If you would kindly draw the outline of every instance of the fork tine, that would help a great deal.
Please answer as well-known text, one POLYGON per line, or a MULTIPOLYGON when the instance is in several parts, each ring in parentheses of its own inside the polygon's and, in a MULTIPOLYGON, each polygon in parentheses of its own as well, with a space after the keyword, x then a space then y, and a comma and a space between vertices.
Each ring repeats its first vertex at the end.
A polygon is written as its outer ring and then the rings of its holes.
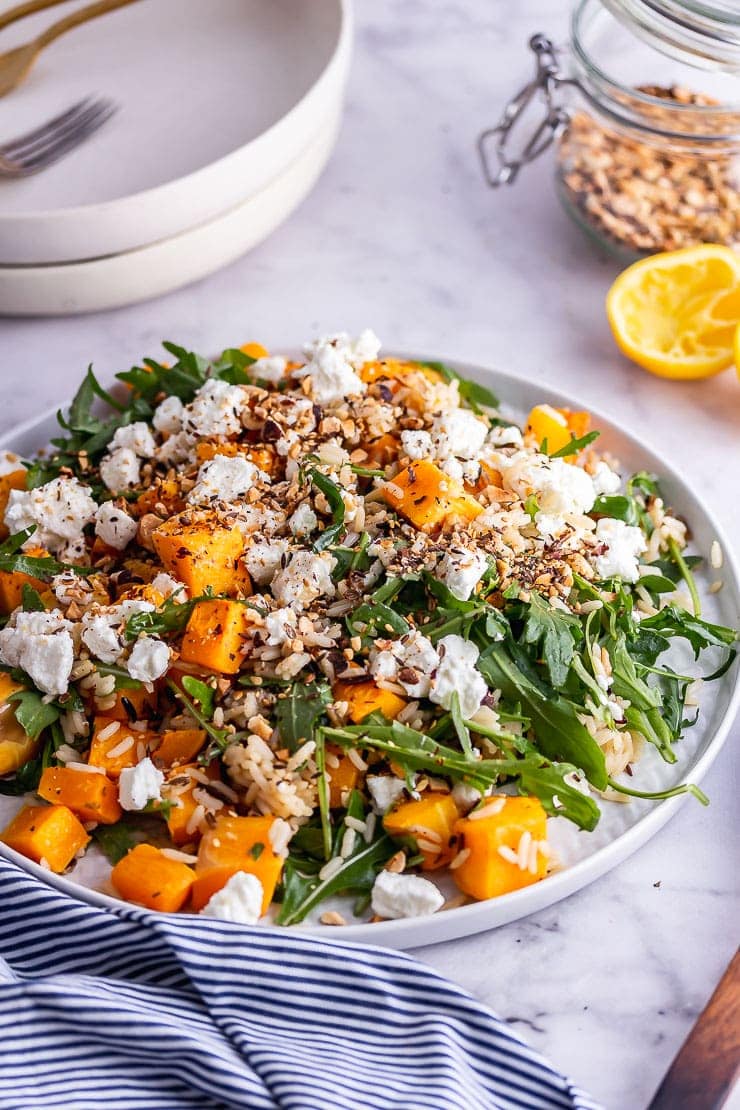
POLYGON ((93 102, 93 98, 88 96, 70 107, 52 119, 28 132, 0 145, 0 154, 10 158, 20 154, 23 148, 43 138, 48 132, 64 125, 85 109, 93 102))
POLYGON ((106 106, 101 108, 90 114, 84 123, 66 132, 52 143, 47 144, 43 149, 37 152, 32 156, 18 163, 19 167, 23 173, 32 173, 42 169, 54 162, 83 142, 98 130, 117 110, 117 106, 111 102, 106 102, 106 106))
POLYGON ((54 129, 49 129, 42 138, 33 143, 29 143, 19 151, 13 152, 12 159, 22 164, 45 156, 46 151, 53 149, 68 136, 73 136, 86 127, 89 122, 96 119, 98 115, 109 110, 112 105, 111 100, 99 99, 89 103, 88 107, 74 115, 71 119, 54 129))

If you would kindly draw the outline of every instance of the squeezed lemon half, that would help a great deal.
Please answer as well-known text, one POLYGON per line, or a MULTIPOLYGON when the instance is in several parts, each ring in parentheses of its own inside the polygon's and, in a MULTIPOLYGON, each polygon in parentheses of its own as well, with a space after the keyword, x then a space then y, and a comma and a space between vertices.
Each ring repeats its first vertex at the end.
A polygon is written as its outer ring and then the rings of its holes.
POLYGON ((740 319, 740 252, 713 243, 698 246, 651 256, 632 265, 617 278, 608 293, 606 304, 608 318, 617 344, 626 355, 646 370, 666 378, 687 380, 708 377, 723 371, 735 362, 740 341, 736 336, 740 319))

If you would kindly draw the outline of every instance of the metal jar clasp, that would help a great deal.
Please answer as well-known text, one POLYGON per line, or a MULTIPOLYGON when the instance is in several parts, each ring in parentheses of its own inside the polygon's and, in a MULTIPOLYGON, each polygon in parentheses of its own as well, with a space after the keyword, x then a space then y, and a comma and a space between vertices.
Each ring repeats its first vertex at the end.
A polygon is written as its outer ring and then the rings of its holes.
POLYGON ((560 72, 553 43, 545 34, 535 34, 529 41, 529 46, 535 55, 535 77, 523 87, 507 105, 498 124, 482 132, 478 140, 478 148, 486 181, 493 188, 514 183, 521 167, 537 159, 568 126, 569 116, 566 110, 555 103, 555 93, 561 86, 573 83, 560 72), (543 98, 545 114, 518 153, 513 156, 510 152, 512 133, 528 107, 539 94, 543 98))

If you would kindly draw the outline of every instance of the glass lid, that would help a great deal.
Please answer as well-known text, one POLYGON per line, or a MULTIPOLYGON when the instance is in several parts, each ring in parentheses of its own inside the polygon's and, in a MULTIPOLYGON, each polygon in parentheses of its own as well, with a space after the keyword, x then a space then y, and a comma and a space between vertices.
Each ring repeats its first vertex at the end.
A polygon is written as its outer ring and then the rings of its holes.
POLYGON ((740 3, 736 0, 602 0, 603 5, 617 18, 648 43, 668 56, 699 67, 740 73, 740 3))

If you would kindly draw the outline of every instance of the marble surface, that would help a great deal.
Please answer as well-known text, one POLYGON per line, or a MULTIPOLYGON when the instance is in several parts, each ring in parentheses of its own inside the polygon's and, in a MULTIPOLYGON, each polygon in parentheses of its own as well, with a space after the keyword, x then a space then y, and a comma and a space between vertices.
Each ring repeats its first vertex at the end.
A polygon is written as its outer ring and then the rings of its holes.
MULTIPOLYGON (((557 206, 547 159, 523 174, 516 188, 494 194, 482 182, 474 145, 477 132, 495 119, 503 101, 529 74, 525 40, 536 29, 565 33, 567 4, 559 0, 504 3, 376 0, 358 10, 357 41, 345 121, 335 155, 313 194, 293 217, 259 249, 214 277, 154 302, 96 316, 56 320, 0 320, 3 384, 0 432, 69 394, 90 360, 104 381, 145 353, 155 353, 163 336, 207 352, 258 337, 268 345, 293 345, 315 333, 373 325, 388 346, 466 358, 556 385, 605 410, 656 447, 687 475, 722 521, 735 545, 740 541, 740 502, 736 496, 740 449, 740 384, 731 371, 707 383, 680 385, 653 378, 623 360, 612 344, 603 309, 604 295, 617 270, 614 262, 593 252, 557 206)), ((639 854, 565 903, 495 932, 422 950, 419 956, 484 999, 585 1088, 614 1110, 644 1107, 729 960, 737 941, 738 871, 732 836, 736 786, 738 726, 704 785, 712 804, 706 811, 693 801, 639 854)))

